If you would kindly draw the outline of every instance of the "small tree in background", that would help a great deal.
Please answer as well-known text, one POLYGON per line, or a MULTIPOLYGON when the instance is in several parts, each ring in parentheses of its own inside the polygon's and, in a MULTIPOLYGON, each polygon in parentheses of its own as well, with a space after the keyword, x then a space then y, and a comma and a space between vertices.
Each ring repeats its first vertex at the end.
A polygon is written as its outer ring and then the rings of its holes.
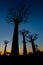
POLYGON ((32 35, 27 36, 28 40, 28 42, 31 42, 32 46, 33 53, 37 53, 36 52, 35 42, 34 42, 38 37, 38 35, 36 34, 32 35))
POLYGON ((5 39, 4 44, 5 44, 4 55, 6 55, 7 44, 10 42, 6 40, 5 39))
POLYGON ((36 43, 35 45, 36 51, 39 51, 38 47, 39 47, 36 43))

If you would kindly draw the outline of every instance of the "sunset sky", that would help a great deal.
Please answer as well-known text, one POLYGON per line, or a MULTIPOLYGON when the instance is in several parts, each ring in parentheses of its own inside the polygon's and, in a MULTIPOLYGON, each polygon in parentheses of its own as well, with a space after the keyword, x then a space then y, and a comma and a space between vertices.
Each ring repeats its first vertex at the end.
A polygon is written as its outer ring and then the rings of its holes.
MULTIPOLYGON (((38 39, 34 42, 37 44, 38 44, 40 50, 43 51, 43 0, 31 0, 30 2, 31 6, 31 10, 30 15, 28 18, 28 20, 31 22, 27 23, 24 23, 26 24, 22 23, 19 25, 19 30, 26 29, 30 31, 32 33, 30 34, 38 33, 39 34, 38 39)), ((13 37, 13 32, 14 26, 12 24, 8 24, 5 19, 6 15, 7 17, 8 9, 13 7, 14 8, 15 8, 15 4, 21 1, 22 0, 0 0, 0 51, 3 51, 4 47, 4 41, 6 40, 10 41, 7 47, 7 51, 10 51, 13 37)), ((22 47, 23 44, 22 41, 22 37, 23 36, 19 35, 19 46, 20 50, 19 48, 21 54, 22 52, 23 45, 22 47)), ((32 51, 31 44, 32 43, 27 43, 27 50, 28 52, 32 51)), ((25 2, 25 0, 23 1, 25 2)), ((26 0, 27 1, 29 0, 26 0)))

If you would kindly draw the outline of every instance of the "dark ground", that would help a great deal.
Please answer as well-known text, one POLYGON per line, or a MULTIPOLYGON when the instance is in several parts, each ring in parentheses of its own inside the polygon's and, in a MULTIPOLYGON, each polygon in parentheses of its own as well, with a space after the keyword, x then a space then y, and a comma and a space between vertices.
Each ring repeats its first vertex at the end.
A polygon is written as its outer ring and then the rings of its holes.
POLYGON ((1 56, 0 57, 0 65, 38 65, 36 64, 41 65, 43 65, 43 52, 39 52, 41 53, 30 54, 25 56, 19 56, 21 55, 17 56, 13 57, 15 56, 3 56, 5 55, 1 56))

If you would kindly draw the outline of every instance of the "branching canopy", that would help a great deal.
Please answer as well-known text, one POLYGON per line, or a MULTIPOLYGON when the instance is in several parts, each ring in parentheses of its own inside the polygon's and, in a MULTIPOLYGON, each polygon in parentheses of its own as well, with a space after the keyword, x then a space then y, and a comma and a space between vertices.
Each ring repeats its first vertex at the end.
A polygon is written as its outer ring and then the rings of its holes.
POLYGON ((15 7, 15 10, 14 8, 10 8, 8 11, 8 16, 6 18, 8 22, 9 23, 13 23, 17 22, 18 23, 22 22, 26 22, 26 18, 29 16, 30 12, 30 7, 31 9, 30 5, 24 4, 25 3, 21 4, 20 3, 16 5, 18 6, 15 7))

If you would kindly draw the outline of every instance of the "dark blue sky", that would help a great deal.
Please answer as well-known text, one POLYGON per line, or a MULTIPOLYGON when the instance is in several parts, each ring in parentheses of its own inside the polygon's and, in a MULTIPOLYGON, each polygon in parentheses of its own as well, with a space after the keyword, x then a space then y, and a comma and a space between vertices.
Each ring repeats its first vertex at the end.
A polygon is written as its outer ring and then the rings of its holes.
MULTIPOLYGON (((25 29, 23 28, 27 29, 32 33, 39 33, 39 37, 37 41, 36 39, 36 42, 39 46, 39 48, 43 48, 43 0, 31 0, 30 4, 31 2, 31 12, 29 17, 28 20, 30 20, 30 23, 22 24, 24 23, 20 24, 19 29, 25 29)), ((3 40, 4 41, 5 40, 9 40, 10 42, 8 45, 9 48, 11 46, 11 42, 13 37, 13 25, 11 24, 7 24, 5 19, 6 15, 7 17, 8 9, 16 6, 14 5, 20 1, 22 0, 0 0, 0 48, 3 48, 4 46, 3 40)), ((20 48, 22 44, 21 45, 22 41, 23 40, 18 39, 20 40, 20 48)), ((27 44, 30 48, 31 47, 29 43, 29 45, 27 44)), ((25 0, 24 1, 25 3, 25 0)), ((26 0, 26 1, 27 1, 28 0, 26 0)))

